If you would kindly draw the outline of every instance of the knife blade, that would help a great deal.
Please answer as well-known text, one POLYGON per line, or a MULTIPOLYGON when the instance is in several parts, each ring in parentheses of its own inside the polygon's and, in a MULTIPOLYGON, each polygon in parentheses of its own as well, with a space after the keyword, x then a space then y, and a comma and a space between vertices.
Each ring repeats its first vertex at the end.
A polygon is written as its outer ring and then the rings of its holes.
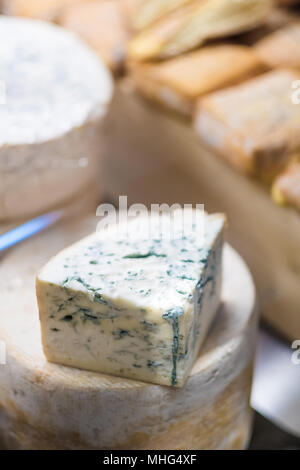
POLYGON ((25 223, 10 230, 0 236, 0 252, 2 253, 9 248, 34 235, 40 232, 48 227, 60 219, 62 215, 62 211, 54 211, 42 215, 26 222, 25 223))
POLYGON ((287 432, 295 436, 300 437, 300 364, 297 365, 292 359, 295 350, 282 340, 278 339, 276 335, 272 334, 265 328, 261 328, 259 334, 258 348, 256 358, 251 403, 252 407, 262 415, 287 432))

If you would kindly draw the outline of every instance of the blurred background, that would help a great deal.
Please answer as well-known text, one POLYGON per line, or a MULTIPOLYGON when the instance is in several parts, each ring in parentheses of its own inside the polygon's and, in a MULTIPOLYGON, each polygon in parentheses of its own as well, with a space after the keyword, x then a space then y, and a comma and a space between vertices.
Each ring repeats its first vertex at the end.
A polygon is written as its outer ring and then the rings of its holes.
MULTIPOLYGON (((300 1, 293 0, 0 0, 0 91, 4 104, 0 108, 0 233, 4 233, 29 219, 53 210, 62 210, 64 218, 94 210, 100 202, 110 202, 117 206, 119 195, 128 195, 128 203, 204 203, 208 212, 225 212, 228 217, 228 241, 244 257, 253 275, 266 334, 274 338, 278 348, 283 347, 288 361, 292 353, 291 344, 300 337, 300 1), (63 41, 56 46, 32 25, 32 36, 16 24, 8 27, 4 19, 38 20, 62 27, 75 35, 69 43, 63 41), (41 94, 39 102, 35 97, 26 118, 22 115, 25 105, 19 101, 22 93, 41 94), (34 76, 31 88, 27 84, 36 62, 40 60, 50 82, 41 82, 42 73, 34 76), (40 44, 40 51, 32 58, 24 45, 30 40, 40 44), (65 73, 56 75, 48 64, 58 61, 65 73), (76 43, 78 37, 91 52, 91 58, 76 43), (13 72, 13 61, 23 64, 13 72), (11 43, 17 55, 12 57, 11 43), (41 130, 43 124, 47 130, 45 136, 41 130), (13 127, 13 136, 7 133, 13 127)), ((272 400, 268 390, 257 390, 254 405, 264 416, 256 414, 251 449, 300 448, 300 402, 293 402, 286 413, 286 403, 265 409, 264 400, 272 400), (292 429, 285 425, 291 415, 298 416, 292 429)), ((272 385, 280 381, 282 369, 267 365, 272 385)), ((299 367, 294 366, 290 387, 300 387, 299 367)), ((261 337, 259 360, 264 364, 266 337, 261 337)))

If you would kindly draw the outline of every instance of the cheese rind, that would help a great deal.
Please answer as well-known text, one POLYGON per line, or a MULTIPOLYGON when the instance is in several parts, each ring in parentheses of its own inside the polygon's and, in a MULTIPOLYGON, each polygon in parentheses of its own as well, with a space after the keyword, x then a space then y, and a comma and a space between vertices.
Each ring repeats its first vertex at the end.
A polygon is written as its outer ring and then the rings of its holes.
POLYGON ((166 385, 183 386, 219 305, 221 284, 221 256, 223 241, 224 215, 205 216, 205 239, 202 245, 197 234, 190 234, 183 239, 167 240, 123 240, 115 241, 99 240, 97 234, 90 236, 62 252, 43 268, 37 277, 37 288, 44 352, 49 361, 86 369, 166 385))

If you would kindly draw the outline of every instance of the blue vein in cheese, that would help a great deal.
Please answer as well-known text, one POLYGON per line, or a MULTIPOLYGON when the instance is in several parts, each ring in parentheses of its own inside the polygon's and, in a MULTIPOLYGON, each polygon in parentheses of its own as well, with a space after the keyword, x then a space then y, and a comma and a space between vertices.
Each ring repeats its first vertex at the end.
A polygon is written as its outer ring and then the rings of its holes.
POLYGON ((173 364, 171 380, 172 385, 177 385, 177 364, 179 345, 179 330, 178 317, 184 314, 184 309, 181 307, 176 307, 166 312, 168 313, 163 314, 163 318, 171 322, 173 329, 173 341, 172 348, 173 364))

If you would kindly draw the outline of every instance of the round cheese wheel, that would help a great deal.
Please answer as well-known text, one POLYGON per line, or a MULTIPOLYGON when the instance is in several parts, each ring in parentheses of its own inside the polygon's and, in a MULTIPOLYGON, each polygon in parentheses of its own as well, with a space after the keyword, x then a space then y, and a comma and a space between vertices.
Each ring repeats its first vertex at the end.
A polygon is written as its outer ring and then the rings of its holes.
POLYGON ((34 20, 0 17, 0 174, 0 220, 18 217, 45 210, 73 197, 83 192, 98 173, 101 142, 100 124, 105 113, 112 94, 112 81, 108 71, 90 49, 73 34, 53 25, 34 20))
POLYGON ((0 434, 5 448, 13 449, 242 449, 247 446, 251 428, 251 410, 249 404, 256 325, 255 291, 251 277, 244 263, 234 250, 226 246, 224 254, 224 276, 221 308, 185 386, 177 389, 110 376, 48 363, 42 351, 39 320, 34 288, 36 272, 49 258, 68 244, 96 229, 96 217, 87 217, 65 221, 25 242, 8 253, 0 262, 1 294, 0 319, 0 337, 2 348, 2 364, 0 368, 0 434))

